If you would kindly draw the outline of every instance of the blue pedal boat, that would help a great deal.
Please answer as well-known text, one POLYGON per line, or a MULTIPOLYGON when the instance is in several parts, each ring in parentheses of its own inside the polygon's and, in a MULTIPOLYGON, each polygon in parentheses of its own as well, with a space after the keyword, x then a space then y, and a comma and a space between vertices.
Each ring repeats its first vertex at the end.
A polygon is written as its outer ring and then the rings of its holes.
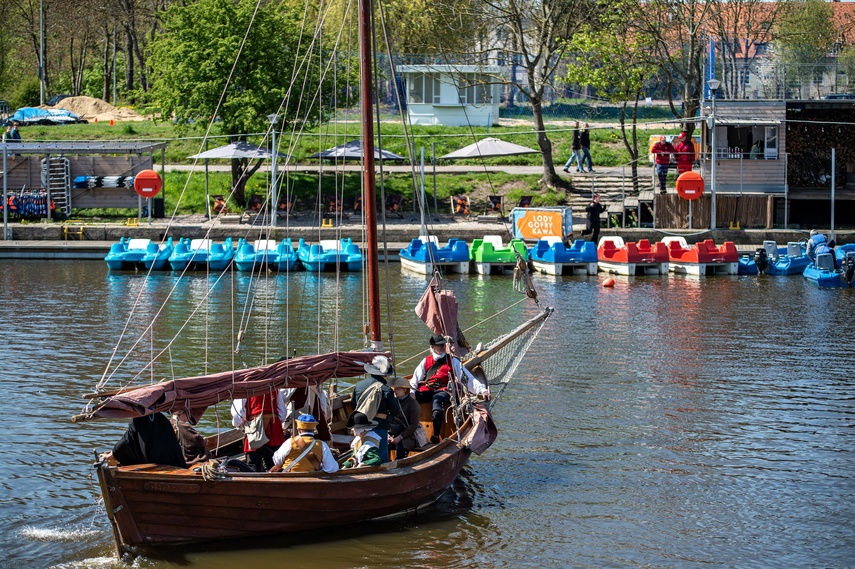
POLYGON ((277 244, 275 240, 267 239, 257 240, 252 243, 240 238, 235 255, 235 263, 239 271, 251 271, 255 268, 264 267, 281 271, 289 271, 293 269, 297 260, 297 255, 292 245, 291 239, 285 239, 277 244))
POLYGON ((598 258, 596 245, 592 242, 588 242, 583 239, 578 239, 574 241, 570 248, 566 247, 561 237, 555 236, 549 236, 538 240, 533 247, 528 250, 528 259, 534 269, 542 273, 553 275, 572 274, 579 272, 595 275, 598 270, 598 258))
POLYGON ((117 243, 112 244, 109 252, 104 259, 110 270, 125 270, 142 268, 156 270, 164 269, 173 250, 173 246, 171 236, 165 243, 158 244, 149 239, 133 239, 124 237, 117 243))
POLYGON ((195 239, 181 238, 169 258, 169 263, 172 269, 182 271, 186 269, 195 270, 209 269, 215 271, 223 271, 233 259, 235 254, 231 238, 227 238, 224 243, 215 243, 210 239, 195 239))
POLYGON ((855 287, 855 251, 848 251, 841 261, 835 264, 835 257, 830 253, 823 253, 816 256, 815 262, 809 264, 802 275, 817 286, 827 288, 846 288, 855 287))
POLYGON ((405 270, 420 274, 433 274, 436 267, 445 273, 452 273, 469 274, 469 248, 465 241, 452 237, 445 246, 439 248, 437 236, 426 236, 422 235, 411 241, 407 247, 400 250, 399 256, 402 270, 405 270))
POLYGON ((298 258, 307 271, 318 272, 335 270, 338 266, 341 271, 358 272, 362 271, 363 256, 358 246, 353 243, 351 238, 335 240, 322 240, 318 243, 309 245, 302 237, 298 242, 297 254, 298 258))

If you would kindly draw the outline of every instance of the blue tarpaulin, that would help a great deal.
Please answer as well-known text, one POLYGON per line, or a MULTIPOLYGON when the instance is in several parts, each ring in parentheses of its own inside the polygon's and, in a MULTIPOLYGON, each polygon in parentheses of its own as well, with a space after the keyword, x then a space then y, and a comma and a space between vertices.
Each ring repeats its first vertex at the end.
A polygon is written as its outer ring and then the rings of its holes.
POLYGON ((7 120, 12 121, 16 121, 20 124, 24 125, 31 124, 67 124, 81 122, 86 122, 81 120, 79 116, 65 109, 44 109, 32 107, 21 107, 7 120))

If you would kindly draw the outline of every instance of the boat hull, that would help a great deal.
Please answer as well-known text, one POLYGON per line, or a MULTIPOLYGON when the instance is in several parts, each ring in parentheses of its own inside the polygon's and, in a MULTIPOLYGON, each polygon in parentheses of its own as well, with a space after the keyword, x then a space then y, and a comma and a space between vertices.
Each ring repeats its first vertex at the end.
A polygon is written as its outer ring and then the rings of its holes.
POLYGON ((615 274, 628 276, 643 275, 663 275, 669 272, 669 262, 645 263, 646 262, 629 263, 623 263, 599 260, 598 265, 599 270, 611 274, 615 274))
POLYGON ((739 262, 705 263, 677 262, 671 260, 668 264, 668 269, 676 274, 684 274, 700 276, 711 275, 736 275, 739 271, 739 262))
POLYGON ((120 554, 135 546, 156 546, 288 533, 337 526, 407 512, 432 503, 448 488, 468 461, 471 451, 447 439, 434 448, 398 462, 381 466, 341 471, 335 474, 313 473, 286 473, 272 474, 234 473, 224 479, 205 480, 200 472, 153 464, 119 467, 100 462, 95 465, 120 554))
POLYGON ((423 262, 405 257, 402 255, 399 257, 402 270, 420 274, 433 274, 435 267, 439 268, 445 274, 453 273, 460 274, 469 274, 469 261, 461 262, 423 262))
POLYGON ((598 262, 589 263, 567 262, 552 262, 531 260, 532 268, 541 273, 551 275, 577 274, 584 274, 593 275, 598 272, 598 262))

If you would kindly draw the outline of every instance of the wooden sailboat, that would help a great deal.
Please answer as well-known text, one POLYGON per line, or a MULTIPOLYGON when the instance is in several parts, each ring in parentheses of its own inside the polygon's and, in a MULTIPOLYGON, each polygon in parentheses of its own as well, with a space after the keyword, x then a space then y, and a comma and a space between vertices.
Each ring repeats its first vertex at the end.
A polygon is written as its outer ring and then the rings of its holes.
MULTIPOLYGON (((407 458, 372 467, 344 470, 334 473, 265 473, 234 471, 226 467, 228 458, 242 455, 243 431, 227 430, 206 439, 214 460, 202 466, 186 468, 150 463, 123 466, 108 454, 99 454, 94 465, 118 554, 134 553, 141 547, 228 539, 329 527, 411 511, 432 503, 450 486, 473 452, 471 443, 479 418, 471 399, 454 400, 440 443, 420 448, 407 458)), ((143 417, 164 411, 184 419, 197 420, 207 408, 223 401, 263 394, 275 388, 310 388, 334 378, 358 377, 364 374, 363 365, 384 351, 380 327, 379 282, 374 163, 368 0, 360 1, 364 157, 367 273, 369 295, 370 349, 291 358, 268 365, 160 382, 136 388, 89 394, 90 404, 74 421, 143 417)), ((552 311, 546 307, 515 329, 483 345, 464 364, 490 382, 496 400, 552 311)), ((348 413, 347 399, 335 399, 331 408, 341 417, 348 413)), ((522 292, 537 300, 523 269, 520 274, 522 292)), ((333 434, 345 434, 340 422, 332 421, 333 434)), ((430 289, 430 295, 447 293, 430 289)))

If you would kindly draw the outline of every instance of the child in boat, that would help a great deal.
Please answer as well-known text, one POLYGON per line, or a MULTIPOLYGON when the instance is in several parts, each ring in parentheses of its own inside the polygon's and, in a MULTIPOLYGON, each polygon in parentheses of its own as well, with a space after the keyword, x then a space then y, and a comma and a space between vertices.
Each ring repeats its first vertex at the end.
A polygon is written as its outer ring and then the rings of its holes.
POLYGON ((351 446, 354 454, 343 465, 344 468, 352 468, 364 466, 378 466, 382 464, 379 450, 380 436, 373 430, 378 424, 374 421, 368 420, 367 415, 357 412, 352 414, 347 426, 350 428, 354 436, 351 446))

